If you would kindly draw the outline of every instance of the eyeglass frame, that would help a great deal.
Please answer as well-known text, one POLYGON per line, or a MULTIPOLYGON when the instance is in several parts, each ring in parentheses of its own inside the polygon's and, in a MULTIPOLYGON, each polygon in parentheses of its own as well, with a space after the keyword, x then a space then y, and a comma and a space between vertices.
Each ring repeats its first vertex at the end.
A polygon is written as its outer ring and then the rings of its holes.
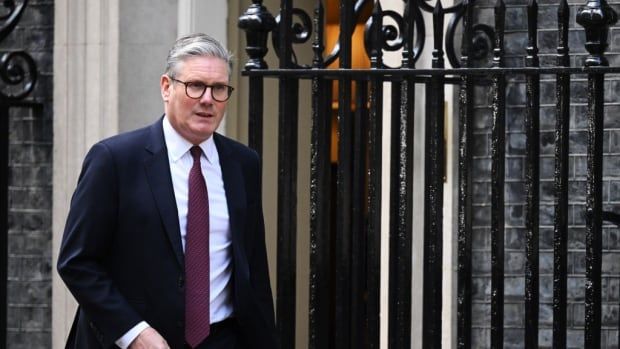
POLYGON ((233 90, 234 92, 234 87, 224 84, 218 84, 210 85, 197 81, 184 81, 168 76, 172 81, 182 83, 185 87, 185 92, 187 97, 193 99, 197 100, 202 98, 206 92, 207 88, 211 88, 211 95, 212 99, 218 102, 225 102, 231 97, 233 90), (192 97, 188 92, 188 84, 200 84, 204 85, 203 92, 197 97, 192 97), (214 97, 214 86, 223 86, 227 87, 228 91, 227 98, 223 100, 220 100, 214 97))

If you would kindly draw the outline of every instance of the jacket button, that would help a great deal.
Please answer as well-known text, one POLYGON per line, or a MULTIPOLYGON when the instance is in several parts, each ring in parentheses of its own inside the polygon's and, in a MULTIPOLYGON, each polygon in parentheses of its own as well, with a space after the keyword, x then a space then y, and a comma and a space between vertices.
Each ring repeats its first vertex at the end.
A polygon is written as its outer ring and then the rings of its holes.
POLYGON ((178 280, 178 286, 181 290, 184 286, 184 277, 182 276, 180 276, 178 280))

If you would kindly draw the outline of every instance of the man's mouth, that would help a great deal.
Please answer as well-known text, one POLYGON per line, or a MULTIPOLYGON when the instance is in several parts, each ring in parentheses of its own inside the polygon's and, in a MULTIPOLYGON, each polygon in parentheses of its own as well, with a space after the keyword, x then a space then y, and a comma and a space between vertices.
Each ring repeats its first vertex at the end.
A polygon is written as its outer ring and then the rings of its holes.
POLYGON ((201 117, 209 117, 213 116, 213 114, 208 112, 196 112, 195 114, 201 117))

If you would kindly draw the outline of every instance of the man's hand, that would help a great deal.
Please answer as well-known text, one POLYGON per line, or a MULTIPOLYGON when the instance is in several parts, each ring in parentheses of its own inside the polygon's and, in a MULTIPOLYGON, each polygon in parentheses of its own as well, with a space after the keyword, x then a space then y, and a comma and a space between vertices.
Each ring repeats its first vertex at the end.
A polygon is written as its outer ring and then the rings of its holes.
POLYGON ((170 349, 170 348, 166 341, 156 330, 151 327, 148 327, 142 331, 130 345, 127 349, 170 349))

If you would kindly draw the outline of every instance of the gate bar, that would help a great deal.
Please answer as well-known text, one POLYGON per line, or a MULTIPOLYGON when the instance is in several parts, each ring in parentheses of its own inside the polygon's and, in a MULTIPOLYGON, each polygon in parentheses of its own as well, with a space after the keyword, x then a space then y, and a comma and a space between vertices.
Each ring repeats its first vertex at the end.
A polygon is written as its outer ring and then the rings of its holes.
POLYGON ((392 83, 392 103, 390 193, 390 253, 389 288, 390 296, 389 311, 390 315, 389 328, 389 348, 409 348, 411 343, 411 314, 412 232, 412 209, 411 205, 413 190, 412 186, 413 126, 413 112, 414 90, 408 80, 403 83, 392 83))
MULTIPOLYGON (((492 92, 493 96, 492 115, 492 133, 491 148, 492 156, 491 189, 491 269, 492 273, 491 282, 491 348, 498 349, 503 348, 504 286, 504 221, 505 141, 506 83, 505 76, 495 73, 492 77, 492 92)), ((494 49, 493 68, 503 68, 504 62, 504 44, 505 4, 503 0, 497 0, 494 8, 496 33, 494 49)))
POLYGON ((330 222, 331 200, 330 192, 331 184, 331 163, 330 159, 331 139, 331 82, 316 77, 312 82, 313 96, 312 119, 311 178, 310 189, 311 193, 310 210, 310 278, 309 339, 309 349, 329 348, 328 340, 330 331, 330 267, 331 263, 330 252, 330 243, 331 229, 330 222))
POLYGON ((295 339, 296 280, 297 210, 297 167, 298 79, 283 78, 280 82, 279 124, 278 147, 278 214, 277 291, 277 326, 283 347, 294 347, 295 339))
MULTIPOLYGON (((367 201, 368 205, 367 258, 367 315, 368 347, 378 349, 380 344, 380 327, 381 259, 381 226, 382 158, 383 103, 383 79, 378 77, 370 80, 370 100, 368 140, 369 153, 368 180, 368 192, 367 201)), ((379 43, 383 42, 381 27, 375 26, 372 33, 374 45, 371 49, 370 59, 371 63, 371 69, 376 69, 382 66, 382 51, 379 43)), ((373 10, 374 23, 379 23, 381 8, 378 0, 373 10)))
MULTIPOLYGON (((540 144, 539 125, 540 91, 540 75, 535 74, 526 76, 526 113, 525 118, 526 140, 525 183, 526 205, 525 209, 526 241, 525 284, 525 335, 524 340, 525 348, 538 349, 539 288, 539 184, 540 180, 539 171, 539 148, 540 144)), ((526 67, 539 67, 537 40, 537 27, 538 5, 536 0, 530 0, 527 7, 528 19, 528 43, 526 61, 526 67)))
MULTIPOLYGON (((262 4, 262 1, 254 1, 239 19, 238 27, 246 31, 246 40, 247 44, 246 49, 249 58, 244 67, 245 70, 260 69, 268 69, 264 57, 268 51, 266 46, 268 34, 275 26, 275 19, 262 4)), ((249 116, 248 144, 251 148, 257 151, 262 161, 263 131, 263 105, 264 101, 263 94, 264 89, 263 84, 263 77, 259 76, 251 76, 249 79, 248 118, 249 116)))
MULTIPOLYGON (((297 208, 297 175, 298 103, 298 79, 291 77, 280 77, 279 82, 279 108, 278 143, 278 211, 277 228, 278 232, 277 263, 277 296, 276 300, 277 316, 277 330, 283 348, 295 348, 296 308, 296 280, 297 208)), ((281 0, 281 14, 278 33, 279 37, 279 68, 291 68, 292 47, 292 33, 291 29, 292 5, 292 0, 281 0)))
MULTIPOLYGON (((352 199, 351 195, 352 183, 352 147, 353 137, 352 133, 353 121, 351 114, 351 102, 352 98, 351 85, 351 77, 343 76, 339 78, 338 119, 339 134, 338 147, 337 198, 336 239, 336 264, 335 335, 335 348, 349 348, 351 343, 351 335, 359 335, 351 332, 351 268, 351 247, 352 199)), ((339 42, 340 48, 339 67, 346 69, 351 67, 351 34, 353 26, 352 15, 353 6, 351 0, 340 1, 340 31, 339 42)))
MULTIPOLYGON (((331 151, 331 90, 332 82, 317 76, 312 79, 312 125, 310 203, 310 242, 309 311, 309 349, 329 348, 330 322, 330 270, 331 260, 330 256, 331 246, 330 242, 331 230, 330 220, 331 202, 331 151)), ((321 0, 319 0, 315 10, 314 23, 316 30, 313 45, 314 56, 313 61, 313 67, 320 68, 324 67, 323 56, 324 45, 323 38, 324 7, 321 0)))
POLYGON ((416 82, 426 82, 432 76, 445 76, 446 82, 453 83, 459 83, 459 77, 463 75, 476 76, 499 75, 505 76, 509 75, 530 74, 558 74, 562 73, 569 74, 590 74, 603 73, 615 74, 620 73, 620 66, 608 67, 587 66, 581 67, 569 67, 543 66, 538 68, 524 67, 502 67, 500 70, 495 67, 483 68, 447 68, 439 70, 434 70, 429 68, 401 69, 384 68, 376 69, 315 69, 311 68, 287 69, 278 69, 256 70, 244 71, 241 75, 248 76, 261 76, 277 78, 283 76, 299 77, 301 79, 310 79, 314 76, 321 76, 331 78, 339 78, 344 76, 359 79, 369 79, 376 75, 387 81, 396 81, 401 80, 406 77, 416 77, 416 82))
MULTIPOLYGON (((426 86, 426 91, 433 91, 433 93, 426 93, 425 150, 425 195, 424 218, 424 277, 423 286, 424 290, 423 315, 424 320, 423 327, 422 347, 426 349, 435 348, 441 348, 442 305, 443 233, 443 201, 444 129, 445 108, 444 103, 444 86, 442 76, 433 76, 426 86)), ((443 39, 444 11, 441 0, 437 0, 433 11, 434 45, 432 64, 433 69, 442 69, 444 65, 443 39)))
POLYGON ((588 108, 588 127, 586 209, 586 288, 585 311, 585 348, 600 348, 601 310, 601 276, 602 254, 602 186, 603 152, 604 86, 604 74, 592 74, 588 79, 588 93, 589 97, 588 108))
MULTIPOLYGON (((390 213, 389 218, 390 224, 389 295, 389 312, 388 345, 390 349, 396 349, 409 348, 411 344, 411 322, 412 246, 413 158, 414 117, 415 89, 413 79, 408 78, 400 82, 392 82, 392 103, 390 181, 390 213)), ((403 37, 404 42, 402 64, 403 69, 414 68, 413 37, 413 23, 406 19, 403 37)), ((408 0, 405 5, 404 18, 409 19, 412 15, 413 0, 408 0)))
MULTIPOLYGON (((567 302, 567 239, 569 207, 568 202, 569 152, 570 109, 570 74, 556 74, 556 106, 555 149, 555 164, 554 183, 555 187, 554 228, 554 261, 553 294, 553 347, 560 349, 566 348, 567 302)), ((570 67, 568 40, 569 17, 570 11, 567 0, 560 0, 558 11, 558 29, 559 35, 557 53, 557 66, 570 67)))
POLYGON ((365 149, 368 143, 368 129, 367 122, 368 115, 367 104, 368 82, 357 80, 352 84, 355 88, 355 111, 350 114, 353 119, 352 186, 352 203, 351 208, 352 212, 351 233, 351 313, 351 348, 358 348, 366 347, 368 333, 366 329, 366 318, 371 314, 367 313, 365 297, 367 289, 366 278, 367 274, 366 269, 367 233, 366 210, 367 206, 366 181, 367 163, 366 158, 367 154, 365 149))
MULTIPOLYGON (((602 193, 604 114, 604 74, 590 73, 588 77, 588 136, 587 159, 586 208, 586 279, 585 302, 585 336, 584 340, 586 348, 599 348, 601 343, 601 277, 602 255, 602 193)), ((577 15, 577 23, 585 27, 586 37, 586 49, 590 54, 585 61, 585 66, 608 66, 607 60, 604 56, 604 52, 607 47, 607 38, 609 27, 617 21, 617 15, 608 5, 605 0, 589 0, 585 7, 580 8, 577 15)))
MULTIPOLYGON (((459 153, 458 164, 459 168, 458 217, 458 242, 457 303, 457 349, 471 349, 471 323, 472 309, 471 305, 472 281, 472 208, 471 204, 472 180, 470 169, 472 162, 472 152, 471 145, 472 141, 473 111, 473 88, 472 77, 464 73, 461 78, 459 97, 459 153)), ((463 30, 461 66, 467 68, 471 67, 472 46, 471 45, 473 16, 473 3, 465 0, 463 4, 465 8, 463 19, 463 30)))

